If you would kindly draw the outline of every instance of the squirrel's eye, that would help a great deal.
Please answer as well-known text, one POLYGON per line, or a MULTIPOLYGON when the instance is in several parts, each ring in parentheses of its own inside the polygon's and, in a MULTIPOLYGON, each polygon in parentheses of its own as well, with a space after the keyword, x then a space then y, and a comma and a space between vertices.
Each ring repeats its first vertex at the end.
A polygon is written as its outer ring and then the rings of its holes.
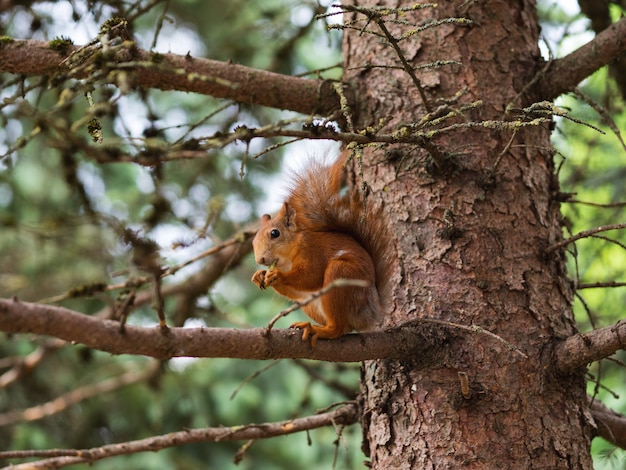
POLYGON ((280 235, 280 231, 276 229, 272 229, 274 230, 271 230, 270 235, 271 239, 274 239, 279 237, 280 235))

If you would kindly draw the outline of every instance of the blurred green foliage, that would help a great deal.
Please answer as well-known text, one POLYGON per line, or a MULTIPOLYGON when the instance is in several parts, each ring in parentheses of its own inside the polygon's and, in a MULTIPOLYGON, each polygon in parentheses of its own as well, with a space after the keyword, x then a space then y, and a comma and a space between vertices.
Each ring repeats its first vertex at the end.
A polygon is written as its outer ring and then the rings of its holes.
MULTIPOLYGON (((626 125, 626 110, 624 100, 605 67, 584 81, 579 88, 579 94, 568 94, 560 97, 555 104, 571 112, 571 116, 600 130, 567 120, 558 119, 553 141, 558 152, 555 159, 558 166, 561 192, 568 195, 567 201, 562 204, 566 237, 597 227, 626 223, 626 148, 624 144, 626 125)), ((626 286, 606 287, 591 287, 599 283, 626 283, 626 230, 615 230, 600 233, 580 240, 568 247, 568 265, 570 276, 579 288, 574 303, 574 313, 581 331, 609 326, 624 318, 624 306, 626 302, 626 286)), ((620 413, 626 414, 624 367, 626 353, 620 351, 609 360, 593 363, 589 369, 588 393, 620 413)), ((573 42, 571 31, 577 31, 579 36, 588 35, 588 25, 581 14, 569 15, 556 7, 546 11, 550 20, 562 30, 563 40, 558 42, 553 50, 561 55, 582 44, 573 42)), ((621 470, 626 464, 626 452, 601 439, 594 439, 592 447, 595 469, 621 470)))
MULTIPOLYGON (((90 93, 95 104, 108 106, 100 118, 105 148, 114 146, 131 155, 148 155, 160 143, 189 142, 243 125, 258 126, 285 116, 274 110, 225 103, 207 96, 154 90, 132 90, 126 93, 105 84, 89 90, 70 80, 54 86, 35 87, 43 79, 0 76, 3 101, 0 117, 0 294, 35 301, 53 298, 90 283, 116 284, 139 273, 131 261, 133 248, 121 240, 124 228, 156 241, 164 264, 171 267, 232 236, 265 212, 267 194, 278 191, 273 175, 280 167, 281 149, 254 160, 246 157, 247 147, 240 143, 207 153, 204 157, 151 165, 118 162, 101 164, 64 142, 58 130, 80 121, 90 106, 84 93, 90 93)), ((86 448, 191 428, 277 421, 308 415, 335 402, 355 398, 360 374, 356 365, 280 361, 247 383, 245 378, 271 364, 264 362, 214 359, 170 361, 144 381, 82 401, 43 419, 0 427, 0 449, 86 448)), ((255 2, 240 0, 187 0, 178 2, 24 2, 0 14, 0 35, 48 40, 63 35, 82 45, 97 36, 100 24, 114 15, 129 18, 130 30, 141 48, 202 56, 290 74, 331 67, 341 61, 338 35, 326 32, 324 21, 312 21, 314 14, 324 12, 330 2, 274 0, 255 2)), ((626 222, 624 206, 600 207, 570 200, 606 204, 625 201, 625 150, 597 112, 573 95, 560 98, 559 106, 571 109, 575 117, 605 130, 607 134, 561 119, 554 134, 562 193, 575 193, 562 207, 571 234, 602 225, 626 222)), ((142 358, 110 355, 80 347, 55 347, 47 339, 5 335, 0 343, 0 374, 10 369, 19 359, 41 349, 47 351, 42 362, 0 391, 0 414, 43 404, 77 388, 86 387, 130 371, 144 371, 152 361, 142 358)), ((339 445, 335 428, 255 442, 237 468, 331 468, 337 451, 336 469, 363 468, 360 429, 356 425, 343 431, 339 445)), ((262 326, 286 304, 275 296, 258 294, 249 281, 254 261, 249 257, 194 301, 194 308, 176 322, 217 326, 262 326)), ((90 468, 229 468, 241 443, 198 444, 117 458, 93 464, 90 468)), ((571 249, 570 268, 578 284, 613 281, 625 282, 626 238, 623 230, 580 241, 571 249)), ((626 288, 582 289, 574 305, 582 330, 609 325, 623 317, 626 288)), ((618 129, 626 129, 625 107, 605 71, 600 71, 581 85, 581 92, 607 108, 618 129)), ((567 13, 552 2, 539 2, 545 32, 571 40, 568 32, 584 23, 580 15, 567 13)), ((69 308, 91 314, 103 312, 119 291, 60 301, 69 308)), ((616 393, 624 395, 623 369, 605 360, 600 371, 595 364, 591 372, 616 393)), ((594 441, 598 468, 610 468, 624 457, 601 440, 594 441)), ((146 305, 131 314, 130 323, 155 324, 156 313, 146 305)), ((598 397, 624 414, 624 401, 599 388, 598 397)), ((201 269, 197 262, 165 281, 174 285, 201 269)), ((252 155, 275 142, 267 140, 249 149, 252 155)), ((180 308, 175 298, 169 300, 167 312, 180 308)), ((562 55, 558 41, 551 37, 555 55, 562 55)), ((340 69, 325 71, 327 77, 339 78, 340 69)), ((88 140, 86 125, 76 131, 88 140)))

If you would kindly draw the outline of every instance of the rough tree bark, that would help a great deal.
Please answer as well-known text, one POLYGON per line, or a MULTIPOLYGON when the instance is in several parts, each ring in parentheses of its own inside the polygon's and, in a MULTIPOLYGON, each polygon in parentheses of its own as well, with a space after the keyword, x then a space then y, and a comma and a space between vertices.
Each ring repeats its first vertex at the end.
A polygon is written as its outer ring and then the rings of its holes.
MULTIPOLYGON (((525 359, 479 336, 463 335, 449 344, 444 358, 420 357, 405 361, 381 360, 366 362, 362 374, 364 440, 374 468, 521 468, 592 468, 589 452, 591 434, 582 369, 567 376, 557 375, 550 367, 552 345, 577 332, 571 310, 572 289, 566 277, 562 253, 543 254, 543 249, 563 237, 548 125, 509 130, 463 129, 436 137, 429 152, 410 146, 369 150, 364 157, 365 179, 384 196, 389 215, 390 233, 394 234, 400 265, 396 274, 395 307, 387 323, 396 325, 420 318, 433 318, 484 327, 516 345, 529 356, 525 359)), ((417 70, 431 111, 462 91, 461 104, 482 100, 483 104, 466 115, 466 121, 513 120, 518 114, 505 111, 509 105, 519 110, 543 99, 525 92, 525 87, 543 68, 538 49, 538 22, 535 2, 440 2, 437 8, 413 11, 393 18, 415 24, 451 17, 470 18, 471 25, 449 24, 430 29, 400 42, 405 58, 413 66, 447 59, 463 63, 445 68, 417 70)), ((345 79, 355 85, 358 104, 356 127, 362 128, 388 118, 388 128, 419 121, 427 109, 413 81, 404 70, 375 67, 379 65, 399 65, 398 53, 386 42, 363 33, 360 28, 381 32, 374 19, 344 31, 345 79)), ((396 39, 414 27, 387 20, 386 27, 396 39)), ((409 7, 411 2, 366 1, 361 6, 409 7)), ((360 14, 345 15, 344 22, 364 17, 360 14)))

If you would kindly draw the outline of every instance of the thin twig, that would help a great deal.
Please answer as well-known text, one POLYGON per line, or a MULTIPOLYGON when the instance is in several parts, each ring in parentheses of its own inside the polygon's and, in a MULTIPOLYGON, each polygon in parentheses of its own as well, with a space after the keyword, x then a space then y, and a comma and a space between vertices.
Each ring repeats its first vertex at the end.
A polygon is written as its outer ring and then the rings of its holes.
POLYGON ((613 239, 612 238, 600 235, 593 235, 590 237, 603 240, 616 245, 625 250, 626 250, 626 245, 623 243, 617 240, 613 239))
POLYGON ((495 171, 500 162, 502 158, 509 150, 517 134, 518 130, 517 128, 513 130, 512 135, 502 151, 501 151, 493 165, 488 171, 492 173, 492 175, 495 171))
MULTIPOLYGON (((175 274, 183 268, 191 264, 216 253, 230 246, 243 242, 252 236, 252 232, 247 232, 243 231, 232 238, 216 246, 214 246, 195 256, 175 266, 168 267, 164 269, 160 276, 162 278, 175 274)), ((133 289, 149 283, 153 276, 139 276, 130 278, 123 283, 102 286, 100 292, 108 292, 123 289, 133 289)), ((38 301, 38 303, 47 304, 56 303, 69 298, 73 298, 77 297, 75 288, 68 292, 44 299, 38 301)))
POLYGON ((575 287, 579 290, 583 289, 596 288, 605 288, 624 287, 626 286, 626 282, 607 281, 609 282, 584 283, 579 284, 575 287))
POLYGON ((235 398, 238 393, 243 387, 245 385, 253 380, 257 377, 271 368, 275 366, 279 363, 281 359, 275 359, 265 366, 260 369, 256 370, 242 381, 235 389, 231 394, 229 398, 231 401, 235 398))
POLYGON ((621 133, 618 126, 613 119, 610 114, 608 110, 594 101, 589 97, 582 93, 579 88, 575 88, 573 92, 575 96, 587 104, 599 114, 602 119, 615 135, 619 141, 621 145, 623 150, 626 150, 626 144, 624 141, 621 133))
POLYGON ((626 202, 604 203, 599 203, 587 201, 578 200, 574 199, 568 199, 562 202, 566 203, 581 204, 604 208, 626 207, 626 202))
POLYGON ((618 230, 626 228, 626 223, 620 224, 615 224, 597 227, 595 228, 580 232, 573 236, 554 244, 546 248, 545 253, 550 253, 583 238, 591 237, 594 234, 606 231, 614 230, 618 230))
POLYGON ((313 293, 308 297, 302 301, 295 301, 293 305, 277 314, 269 323, 266 328, 266 334, 269 334, 275 323, 281 318, 285 317, 290 313, 312 302, 316 299, 327 293, 331 290, 338 287, 346 287, 350 286, 357 287, 367 287, 370 285, 367 281, 352 279, 336 279, 319 290, 313 293))
POLYGON ((492 338, 505 345, 510 350, 527 359, 529 357, 524 352, 508 341, 501 337, 477 325, 464 325, 452 322, 441 320, 426 318, 416 320, 420 322, 432 323, 464 330, 470 332, 483 334, 492 338))

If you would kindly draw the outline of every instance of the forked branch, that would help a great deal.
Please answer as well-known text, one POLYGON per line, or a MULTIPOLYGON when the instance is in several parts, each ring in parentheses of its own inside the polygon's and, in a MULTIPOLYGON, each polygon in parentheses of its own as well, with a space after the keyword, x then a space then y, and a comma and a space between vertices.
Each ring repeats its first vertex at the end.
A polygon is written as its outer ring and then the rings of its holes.
POLYGON ((553 251, 557 250, 578 240, 585 238, 591 237, 596 234, 607 231, 617 230, 621 230, 626 228, 626 224, 622 223, 623 224, 614 224, 598 227, 591 229, 583 231, 573 236, 561 241, 554 244, 546 248, 545 253, 549 253, 553 251))

